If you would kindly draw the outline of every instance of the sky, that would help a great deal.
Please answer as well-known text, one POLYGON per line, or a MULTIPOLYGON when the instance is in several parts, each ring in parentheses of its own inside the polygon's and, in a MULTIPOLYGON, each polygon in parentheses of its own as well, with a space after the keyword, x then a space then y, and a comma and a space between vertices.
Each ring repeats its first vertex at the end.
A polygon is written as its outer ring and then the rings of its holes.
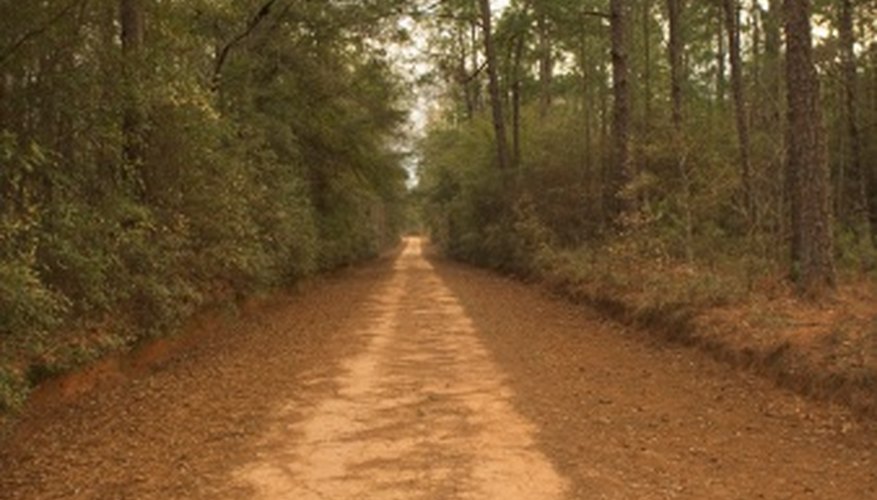
MULTIPOLYGON (((412 32, 412 39, 411 43, 396 49, 400 56, 405 72, 414 80, 428 73, 431 69, 429 62, 424 60, 423 55, 427 53, 427 35, 419 30, 413 21, 407 20, 402 22, 404 28, 412 32)), ((428 89, 417 89, 417 94, 411 110, 410 127, 415 136, 423 134, 423 129, 426 124, 430 108, 433 102, 433 96, 428 89)), ((491 0, 491 6, 494 12, 494 16, 499 16, 508 6, 511 0, 491 0)))
POLYGON ((495 11, 500 12, 506 8, 509 4, 510 0, 491 0, 492 7, 495 11))

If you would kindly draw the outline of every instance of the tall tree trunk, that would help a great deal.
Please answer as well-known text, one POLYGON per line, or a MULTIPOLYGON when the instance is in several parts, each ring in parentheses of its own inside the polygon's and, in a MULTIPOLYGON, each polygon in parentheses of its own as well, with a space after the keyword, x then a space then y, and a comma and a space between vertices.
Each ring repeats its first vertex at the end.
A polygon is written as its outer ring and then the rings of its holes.
POLYGON ((590 58, 590 48, 589 39, 583 23, 579 34, 580 42, 580 61, 581 77, 582 109, 584 128, 584 144, 583 165, 586 177, 587 186, 586 191, 590 197, 594 183, 592 168, 593 163, 592 159, 593 155, 593 133, 592 129, 593 119, 596 113, 593 96, 594 92, 591 83, 591 73, 593 69, 590 58))
POLYGON ((522 62, 526 41, 526 30, 523 26, 517 34, 513 58, 512 107, 513 105, 513 158, 512 163, 515 168, 519 168, 522 157, 521 132, 522 82, 522 62))
POLYGON ((621 214, 627 210, 631 209, 628 197, 623 193, 632 178, 632 163, 630 153, 630 123, 631 119, 629 77, 627 31, 628 18, 626 0, 610 0, 611 49, 612 57, 613 89, 614 100, 613 104, 612 151, 612 170, 607 200, 610 212, 617 223, 621 214))
MULTIPOLYGON (((644 65, 643 72, 643 131, 639 146, 644 149, 649 146, 652 138, 654 94, 653 90, 652 53, 652 23, 653 19, 652 0, 643 0, 641 17, 642 25, 643 49, 643 61, 644 65)), ((640 151, 641 163, 640 168, 645 172, 649 172, 651 168, 650 154, 645 151, 640 151)), ((640 200, 641 205, 649 205, 648 193, 644 193, 640 200)))
POLYGON ((498 163, 499 169, 505 171, 510 167, 510 159, 503 106, 503 102, 498 74, 498 61, 492 33, 492 14, 489 0, 479 0, 484 43, 487 60, 487 67, 489 82, 489 90, 492 112, 498 163))
POLYGON ((754 205, 753 201, 748 112, 743 79, 743 71, 740 44, 740 6, 738 0, 723 0, 723 5, 726 31, 728 35, 728 44, 731 67, 731 77, 732 91, 735 108, 736 124, 742 179, 744 208, 751 227, 754 217, 754 205))
POLYGON ((141 55, 144 39, 144 19, 143 0, 120 0, 119 8, 120 24, 121 31, 120 35, 123 57, 123 71, 125 82, 126 95, 122 129, 123 133, 123 156, 127 168, 132 170, 125 175, 129 180, 136 177, 133 173, 138 171, 144 159, 143 136, 143 119, 137 89, 141 63, 141 55))
POLYGON ((781 45, 781 26, 782 22, 781 5, 782 0, 770 0, 769 9, 764 18, 765 45, 764 47, 765 65, 763 73, 768 98, 772 101, 770 105, 773 118, 771 124, 775 127, 780 125, 782 118, 781 98, 782 94, 781 45))
POLYGON ((822 122, 819 83, 813 59, 810 13, 810 0, 785 0, 784 7, 787 50, 786 66, 788 105, 788 174, 791 182, 792 246, 792 275, 796 280, 802 295, 819 296, 836 285, 835 274, 830 197, 830 182, 824 128, 822 122))
POLYGON ((769 184, 770 222, 774 232, 773 248, 780 249, 789 235, 787 214, 789 205, 788 195, 791 191, 788 186, 787 172, 784 168, 785 162, 785 148, 783 118, 783 77, 781 48, 782 42, 782 0, 769 0, 768 11, 763 15, 764 23, 763 27, 765 37, 763 79, 765 116, 764 131, 771 140, 771 157, 770 168, 773 173, 764 177, 773 181, 769 184))
MULTIPOLYGON (((760 70, 762 43, 762 34, 761 29, 762 23, 760 6, 757 1, 752 3, 750 13, 750 22, 752 27, 751 40, 751 60, 753 61, 750 80, 754 82, 761 82, 761 77, 760 70)), ((738 26, 738 33, 742 29, 738 26)), ((739 25, 739 16, 738 18, 738 24, 739 25)))
POLYGON ((839 24, 840 47, 844 93, 844 110, 848 148, 846 152, 849 174, 852 184, 849 189, 845 186, 841 186, 842 191, 838 194, 846 201, 842 203, 843 215, 849 217, 863 240, 870 241, 871 236, 867 192, 867 178, 862 160, 862 141, 857 119, 858 89, 857 72, 854 48, 855 44, 855 35, 853 29, 853 8, 852 0, 842 0, 839 24))
MULTIPOLYGON (((472 20, 470 27, 471 57, 472 60, 471 65, 474 71, 478 71, 481 67, 481 63, 479 57, 479 47, 480 43, 478 35, 478 23, 472 20)), ((482 82, 480 78, 473 78, 471 82, 472 86, 472 91, 473 101, 475 105, 475 110, 480 111, 483 107, 482 82)))
POLYGON ((682 6, 681 5, 681 0, 667 0, 669 28, 669 50, 671 87, 672 117, 673 126, 677 133, 681 133, 683 117, 682 86, 683 43, 681 33, 682 26, 680 20, 682 6))
MULTIPOLYGON (((462 26, 457 25, 457 40, 460 50, 458 64, 458 76, 463 94, 466 115, 466 119, 471 121, 474 117, 475 113, 475 104, 472 80, 478 76, 470 76, 467 65, 468 57, 466 42, 466 37, 462 26)), ((477 71, 475 67, 472 72, 477 71)))
POLYGON ((12 88, 14 77, 5 70, 0 73, 0 131, 6 131, 11 126, 11 122, 10 118, 13 114, 10 110, 10 103, 13 93, 12 88))
POLYGON ((597 91, 596 100, 599 107, 599 118, 597 123, 599 139, 596 154, 598 168, 595 174, 599 179, 594 192, 598 205, 598 222, 601 231, 612 217, 614 194, 611 187, 615 182, 614 168, 612 162, 612 141, 610 133, 610 126, 612 119, 609 100, 612 90, 608 84, 611 72, 605 59, 601 57, 596 65, 597 91))
MULTIPOLYGON (((61 112, 59 116, 59 125, 57 149, 68 166, 76 163, 77 142, 76 131, 76 118, 78 114, 69 106, 62 106, 61 112)), ((83 30, 87 25, 86 16, 88 7, 87 2, 82 2, 76 15, 74 25, 70 27, 69 35, 72 39, 81 40, 83 30)), ((63 75, 74 75, 76 63, 76 50, 71 48, 64 53, 61 64, 63 75)))
POLYGON ((686 158, 686 147, 684 143, 683 110, 683 81, 686 71, 683 58, 684 46, 681 17, 684 6, 684 0, 667 0, 668 13, 669 35, 668 53, 670 62, 670 84, 672 107, 672 120, 674 132, 673 139, 677 168, 685 190, 684 213, 686 235, 685 249, 688 262, 692 262, 694 258, 693 233, 694 233, 692 198, 692 186, 691 175, 686 158))
POLYGON ((540 90, 540 113, 543 117, 546 116, 550 108, 552 101, 553 65, 552 47, 547 18, 544 13, 540 13, 537 19, 537 26, 539 34, 539 68, 540 90))
MULTIPOLYGON (((652 56, 651 37, 652 5, 651 0, 644 0, 643 6, 642 19, 643 48, 644 52, 643 86, 644 94, 644 127, 647 133, 651 131, 653 94, 652 85, 652 56)), ((649 161, 646 156, 645 161, 649 161)), ((649 166, 643 165, 647 168, 649 166)))
POLYGON ((724 105, 726 93, 726 59, 725 42, 724 17, 723 12, 719 12, 716 37, 716 80, 715 86, 717 103, 720 107, 724 105))

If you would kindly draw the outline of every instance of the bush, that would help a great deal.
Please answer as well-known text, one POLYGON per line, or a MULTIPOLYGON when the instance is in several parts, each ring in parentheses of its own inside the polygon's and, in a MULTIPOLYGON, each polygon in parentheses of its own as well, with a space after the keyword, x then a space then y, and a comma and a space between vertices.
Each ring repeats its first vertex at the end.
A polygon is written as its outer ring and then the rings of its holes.
POLYGON ((27 384, 19 375, 0 366, 0 415, 5 412, 18 410, 24 403, 27 393, 27 384))
POLYGON ((25 262, 0 262, 0 335, 32 335, 45 333, 60 323, 68 307, 69 301, 61 295, 46 288, 33 268, 25 262))

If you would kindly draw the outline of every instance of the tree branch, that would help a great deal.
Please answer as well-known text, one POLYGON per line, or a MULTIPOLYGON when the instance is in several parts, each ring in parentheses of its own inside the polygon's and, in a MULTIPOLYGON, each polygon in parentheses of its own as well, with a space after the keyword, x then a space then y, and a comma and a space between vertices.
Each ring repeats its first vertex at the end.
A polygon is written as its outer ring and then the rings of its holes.
POLYGON ((485 60, 473 73, 469 75, 463 75, 459 82, 462 85, 467 85, 477 77, 485 70, 487 66, 487 62, 485 60))
POLYGON ((251 35, 270 14, 272 8, 277 2, 277 0, 268 0, 250 20, 245 30, 237 35, 219 50, 214 68, 212 79, 212 87, 214 91, 218 89, 222 71, 228 57, 233 49, 251 35))

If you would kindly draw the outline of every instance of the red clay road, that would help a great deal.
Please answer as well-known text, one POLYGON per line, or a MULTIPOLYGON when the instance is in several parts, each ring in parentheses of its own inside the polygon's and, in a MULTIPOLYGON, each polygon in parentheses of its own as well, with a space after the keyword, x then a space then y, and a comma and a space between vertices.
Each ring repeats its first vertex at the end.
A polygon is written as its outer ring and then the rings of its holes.
POLYGON ((399 256, 328 278, 304 293, 285 295, 206 336, 204 341, 146 377, 93 392, 70 405, 30 412, 0 447, 0 498, 99 498, 478 499, 877 499, 877 431, 873 424, 858 422, 843 410, 804 400, 767 382, 710 361, 694 351, 659 346, 588 311, 521 284, 460 265, 423 257, 421 240, 410 238, 399 256))

